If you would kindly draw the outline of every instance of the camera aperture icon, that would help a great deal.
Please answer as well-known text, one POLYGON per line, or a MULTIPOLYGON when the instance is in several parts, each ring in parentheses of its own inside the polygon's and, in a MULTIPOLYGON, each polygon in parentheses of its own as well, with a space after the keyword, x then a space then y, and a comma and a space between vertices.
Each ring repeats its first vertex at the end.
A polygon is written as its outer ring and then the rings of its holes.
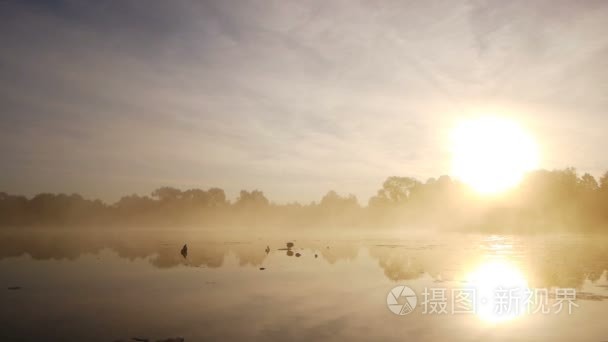
POLYGON ((415 308, 417 304, 417 297, 414 291, 410 288, 404 285, 400 285, 395 287, 388 292, 387 297, 387 306, 391 312, 397 315, 406 315, 412 312, 415 308))

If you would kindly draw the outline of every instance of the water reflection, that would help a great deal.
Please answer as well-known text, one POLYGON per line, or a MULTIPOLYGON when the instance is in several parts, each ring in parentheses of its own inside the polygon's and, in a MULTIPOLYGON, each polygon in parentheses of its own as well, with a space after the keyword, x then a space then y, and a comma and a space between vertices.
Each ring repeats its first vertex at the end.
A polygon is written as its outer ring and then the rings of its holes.
POLYGON ((476 313, 481 319, 492 323, 507 321, 523 315, 526 311, 526 293, 529 289, 526 278, 518 267, 505 258, 484 261, 468 275, 466 282, 467 287, 474 289, 476 313))
MULTIPOLYGON (((221 340, 402 340, 404 336, 417 340, 478 340, 512 340, 512 330, 500 330, 510 326, 531 341, 542 328, 565 340, 580 336, 577 326, 608 314, 606 269, 608 258, 606 239, 596 237, 533 237, 453 235, 348 240, 332 237, 269 238, 257 236, 215 236, 195 232, 109 231, 100 232, 20 231, 0 231, 0 283, 6 289, 0 292, 0 317, 7 340, 74 340, 101 341, 128 340, 130 336, 147 336, 152 340, 172 336, 186 336, 186 341, 221 340), (559 316, 496 317, 488 308, 479 316, 423 316, 418 309, 405 318, 391 313, 386 306, 386 293, 397 284, 407 284, 419 294, 427 287, 454 288, 476 286, 483 292, 497 286, 525 285, 532 287, 577 287, 585 305, 564 324, 559 316), (74 324, 50 324, 59 321, 74 324)), ((598 340, 606 333, 603 324, 584 332, 584 340, 598 340)))
POLYGON ((0 259, 27 255, 35 260, 74 260, 83 255, 97 254, 106 249, 114 250, 119 257, 127 260, 146 259, 155 267, 166 269, 180 266, 191 267, 218 268, 222 266, 227 255, 234 255, 242 267, 261 267, 270 256, 283 254, 288 257, 317 258, 330 265, 345 261, 353 261, 363 252, 375 261, 387 279, 397 282, 417 279, 426 275, 430 276, 434 282, 464 282, 484 278, 505 280, 504 275, 521 278, 526 274, 525 282, 534 287, 566 287, 581 288, 586 281, 601 285, 607 280, 608 258, 608 242, 605 238, 591 237, 553 237, 457 236, 438 239, 428 238, 415 240, 375 240, 365 239, 354 241, 304 239, 288 243, 287 248, 285 241, 254 238, 239 241, 163 232, 152 234, 140 231, 91 233, 87 232, 49 232, 5 231, 0 234, 0 259))

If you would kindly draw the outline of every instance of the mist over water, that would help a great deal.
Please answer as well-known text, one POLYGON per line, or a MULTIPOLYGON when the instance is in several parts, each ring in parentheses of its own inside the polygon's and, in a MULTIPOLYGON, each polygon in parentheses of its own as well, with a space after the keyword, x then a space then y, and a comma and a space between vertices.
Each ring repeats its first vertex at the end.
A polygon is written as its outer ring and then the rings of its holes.
POLYGON ((0 294, 3 303, 0 318, 4 323, 3 336, 8 340, 112 341, 140 336, 153 340, 175 336, 184 337, 187 341, 241 339, 261 340, 368 339, 402 340, 404 336, 428 340, 454 339, 466 341, 479 339, 512 340, 512 330, 516 328, 522 340, 536 340, 540 337, 565 340, 577 337, 587 340, 599 340, 606 333, 600 322, 603 315, 608 314, 608 239, 600 235, 544 234, 535 236, 405 232, 332 234, 327 233, 259 234, 227 230, 222 234, 194 229, 109 229, 105 231, 6 229, 0 233, 0 282, 5 288, 0 294), (531 288, 577 288, 579 306, 573 314, 529 315, 493 327, 475 315, 423 315, 419 309, 408 316, 396 316, 386 308, 386 295, 393 286, 405 284, 421 295, 427 287, 457 288, 467 281, 467 275, 486 262, 508 262, 520 272, 531 288), (179 252, 185 243, 188 247, 187 256, 179 252), (585 331, 574 328, 587 321, 585 331), (18 285, 20 290, 7 290, 18 285))

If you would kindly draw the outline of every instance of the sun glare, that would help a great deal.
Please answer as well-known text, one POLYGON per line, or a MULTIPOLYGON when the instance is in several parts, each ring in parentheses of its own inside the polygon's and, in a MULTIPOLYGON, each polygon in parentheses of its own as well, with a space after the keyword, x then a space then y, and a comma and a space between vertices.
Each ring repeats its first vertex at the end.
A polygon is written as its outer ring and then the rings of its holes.
POLYGON ((464 121, 455 127, 451 135, 452 158, 452 175, 470 186, 480 194, 494 194, 502 192, 518 184, 526 172, 538 167, 538 151, 537 146, 533 138, 514 122, 503 118, 495 117, 483 117, 464 121))
POLYGON ((467 277, 467 282, 469 287, 475 289, 476 301, 476 312, 479 318, 485 321, 495 323, 510 320, 522 315, 526 312, 525 299, 524 293, 529 288, 526 279, 516 266, 506 261, 500 260, 492 260, 482 264, 467 277))

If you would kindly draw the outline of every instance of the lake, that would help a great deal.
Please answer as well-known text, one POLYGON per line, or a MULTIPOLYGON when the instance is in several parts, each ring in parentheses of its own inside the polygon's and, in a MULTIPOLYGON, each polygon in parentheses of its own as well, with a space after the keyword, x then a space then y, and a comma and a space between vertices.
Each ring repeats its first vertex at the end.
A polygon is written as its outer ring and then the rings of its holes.
POLYGON ((341 340, 511 341, 570 340, 608 341, 608 328, 604 320, 608 315, 608 238, 595 235, 543 235, 525 236, 413 233, 409 232, 333 234, 240 234, 235 232, 222 234, 193 230, 110 229, 95 231, 35 230, 6 230, 0 233, 0 338, 4 341, 130 341, 134 338, 153 341, 182 337, 185 341, 244 340, 284 341, 341 340), (471 294, 468 301, 462 301, 464 292, 471 294), (524 292, 528 295, 535 300, 523 301, 524 292), (183 244, 187 244, 187 253, 182 253, 183 244))

